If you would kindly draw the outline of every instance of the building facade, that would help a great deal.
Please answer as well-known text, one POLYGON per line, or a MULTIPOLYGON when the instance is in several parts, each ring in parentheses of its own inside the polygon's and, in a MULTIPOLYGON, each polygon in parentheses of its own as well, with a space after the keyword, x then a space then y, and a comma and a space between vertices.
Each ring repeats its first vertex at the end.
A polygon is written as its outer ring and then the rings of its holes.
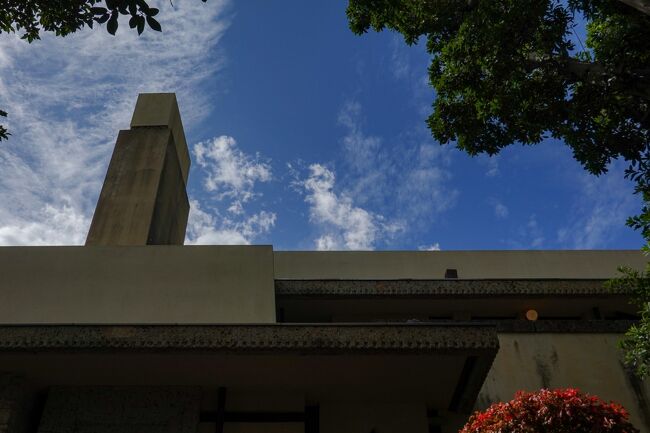
POLYGON ((472 410, 512 398, 516 391, 571 386, 624 404, 640 431, 650 433, 649 383, 640 381, 623 366, 617 342, 636 317, 627 293, 610 293, 601 283, 615 275, 619 264, 642 269, 647 259, 637 251, 462 251, 404 252, 275 252, 272 246, 182 246, 189 207, 185 186, 190 162, 178 108, 173 94, 151 94, 139 96, 130 131, 120 131, 85 247, 0 247, 0 433, 208 432, 227 433, 417 433, 458 431, 472 410))

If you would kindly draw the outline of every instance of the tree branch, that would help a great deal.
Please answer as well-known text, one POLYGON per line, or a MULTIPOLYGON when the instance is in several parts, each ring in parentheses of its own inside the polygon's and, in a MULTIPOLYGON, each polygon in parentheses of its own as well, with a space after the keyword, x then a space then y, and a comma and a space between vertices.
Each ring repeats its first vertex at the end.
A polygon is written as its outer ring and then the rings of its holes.
POLYGON ((599 81, 603 82, 623 76, 634 78, 634 82, 637 84, 636 89, 632 88, 628 90, 630 94, 650 100, 650 69, 637 69, 629 71, 623 75, 621 71, 612 72, 606 69, 604 65, 598 62, 587 62, 571 57, 562 57, 554 58, 547 56, 542 56, 531 54, 529 57, 528 65, 530 69, 540 68, 552 61, 556 65, 564 65, 565 71, 564 77, 570 81, 599 81))
POLYGON ((618 0, 621 2, 647 15, 650 15, 650 1, 648 0, 618 0))

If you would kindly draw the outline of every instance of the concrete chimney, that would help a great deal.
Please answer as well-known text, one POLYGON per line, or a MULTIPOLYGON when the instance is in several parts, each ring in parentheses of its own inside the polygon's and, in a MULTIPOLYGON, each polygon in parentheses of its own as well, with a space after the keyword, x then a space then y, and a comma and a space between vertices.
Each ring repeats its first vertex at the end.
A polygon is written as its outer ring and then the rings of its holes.
POLYGON ((175 94, 171 93, 139 94, 129 130, 120 130, 95 211, 85 245, 182 245, 184 240, 189 208, 186 187, 190 164, 190 158, 175 94))

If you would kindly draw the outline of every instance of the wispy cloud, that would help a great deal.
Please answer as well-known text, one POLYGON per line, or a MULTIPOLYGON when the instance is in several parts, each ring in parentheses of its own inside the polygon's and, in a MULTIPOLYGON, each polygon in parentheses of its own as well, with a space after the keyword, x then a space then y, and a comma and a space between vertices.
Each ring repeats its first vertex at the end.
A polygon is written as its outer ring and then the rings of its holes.
MULTIPOLYGON (((317 227, 319 234, 314 243, 316 248, 321 250, 344 249, 366 250, 389 244, 407 231, 417 231, 430 223, 433 217, 452 207, 459 193, 449 185, 450 175, 447 169, 450 159, 446 149, 428 142, 428 137, 408 137, 397 146, 388 146, 383 138, 365 133, 362 127, 362 106, 356 101, 346 101, 338 113, 338 123, 346 129, 341 141, 344 173, 343 179, 336 179, 334 171, 322 164, 311 164, 307 177, 296 182, 310 207, 310 219, 317 227)), ((431 248, 439 246, 434 243, 431 248)))
POLYGON ((421 251, 440 251, 441 249, 439 243, 434 243, 430 245, 422 245, 418 247, 418 250, 421 251))
POLYGON ((492 206, 494 214, 497 219, 506 219, 509 215, 509 208, 500 201, 495 198, 488 199, 488 204, 492 206))
POLYGON ((87 217, 76 212, 74 208, 67 205, 57 208, 48 204, 36 213, 30 215, 32 220, 20 221, 0 227, 0 243, 6 245, 40 245, 63 244, 80 244, 84 242, 86 234, 79 231, 79 227, 86 227, 89 223, 87 217))
POLYGON ((530 248, 541 248, 545 242, 545 238, 542 229, 539 224, 537 220, 537 216, 535 214, 531 214, 525 226, 525 237, 529 240, 529 244, 530 248))
POLYGON ((348 194, 335 192, 335 176, 334 172, 319 164, 314 164, 309 167, 310 174, 302 184, 306 192, 306 200, 310 206, 310 217, 319 227, 322 233, 315 241, 315 247, 319 250, 336 250, 340 249, 361 250, 373 249, 378 238, 382 234, 394 232, 400 228, 393 224, 385 224, 382 217, 355 205, 352 198, 348 194))
POLYGON ((410 94, 405 102, 413 108, 422 119, 422 123, 424 123, 424 119, 431 114, 431 102, 435 97, 435 91, 430 84, 430 80, 427 71, 430 60, 430 56, 426 51, 426 42, 425 38, 421 38, 419 42, 413 45, 407 45, 399 34, 393 34, 389 46, 389 56, 387 59, 387 70, 391 72, 396 85, 410 94))
POLYGON ((229 210, 234 213, 241 213, 243 204, 249 201, 254 195, 254 189, 256 182, 269 182, 272 177, 270 164, 266 161, 262 161, 259 154, 252 156, 246 154, 237 147, 237 142, 233 137, 225 136, 220 136, 210 140, 198 143, 194 147, 193 151, 197 162, 206 175, 204 181, 205 189, 210 192, 214 192, 218 200, 230 199, 231 203, 229 210))
POLYGON ((362 107, 357 101, 348 101, 341 108, 338 119, 347 131, 342 140, 343 156, 347 171, 344 183, 346 191, 359 204, 372 207, 379 213, 392 213, 391 217, 412 228, 417 228, 424 221, 430 223, 432 219, 454 206, 459 193, 451 184, 451 174, 449 168, 451 161, 449 149, 432 142, 428 132, 403 135, 396 143, 387 142, 383 138, 365 133, 362 127, 362 107))
POLYGON ((404 42, 403 38, 398 35, 393 35, 390 44, 391 55, 390 60, 390 69, 396 79, 404 79, 408 77, 411 72, 411 68, 408 50, 409 47, 404 42))
POLYGON ((263 160, 259 154, 249 155, 239 148, 235 139, 229 136, 221 136, 195 144, 192 152, 201 170, 199 175, 203 176, 203 189, 211 194, 214 200, 204 200, 203 205, 192 199, 186 238, 187 244, 250 244, 260 236, 269 233, 276 223, 277 215, 273 212, 262 210, 251 215, 247 213, 245 206, 249 201, 262 196, 256 189, 257 184, 268 182, 273 178, 270 161, 263 160), (209 206, 211 211, 207 212, 204 206, 209 206))
POLYGON ((355 101, 348 101, 342 107, 338 116, 338 123, 346 128, 346 133, 341 140, 345 165, 351 178, 349 194, 355 197, 360 204, 368 203, 375 204, 383 201, 390 186, 389 183, 392 177, 396 173, 388 154, 384 150, 381 137, 367 135, 362 131, 360 123, 361 105, 355 101))
POLYGON ((276 223, 276 216, 273 212, 261 211, 251 216, 235 218, 221 216, 218 211, 207 212, 203 210, 200 203, 196 200, 190 200, 190 212, 186 236, 186 244, 224 245, 249 245, 258 237, 269 232, 276 223))
POLYGON ((451 184, 451 174, 448 168, 449 162, 447 150, 436 144, 419 144, 410 157, 403 160, 403 169, 396 189, 398 204, 405 218, 412 223, 426 219, 431 220, 453 207, 456 203, 459 193, 457 189, 451 184))
POLYGON ((189 127, 205 117, 210 108, 209 95, 201 90, 204 79, 222 68, 224 57, 216 48, 228 25, 227 2, 216 0, 206 5, 200 2, 179 2, 172 7, 167 1, 159 0, 163 33, 148 31, 140 37, 123 22, 115 38, 102 28, 83 31, 65 38, 44 35, 43 40, 28 44, 11 35, 0 36, 0 105, 9 112, 8 125, 13 135, 0 152, 0 222, 0 245, 33 244, 74 244, 83 242, 118 129, 126 129, 138 92, 172 91, 177 93, 185 126, 189 127))
POLYGON ((504 205, 500 203, 496 203, 494 207, 495 216, 500 219, 508 218, 507 217, 509 213, 509 212, 508 208, 504 205))
POLYGON ((606 248, 621 230, 625 230, 623 223, 630 216, 639 211, 639 197, 634 195, 632 184, 622 177, 623 163, 613 164, 609 173, 600 177, 596 177, 582 172, 578 174, 577 179, 579 190, 579 196, 574 205, 569 220, 566 225, 560 228, 557 233, 557 240, 560 246, 567 248, 585 249, 606 248))
POLYGON ((548 248, 549 246, 542 227, 540 225, 536 214, 530 214, 523 222, 519 221, 517 225, 513 225, 510 237, 503 242, 510 248, 515 249, 535 249, 548 248))
POLYGON ((485 165, 486 169, 485 176, 490 177, 495 177, 500 174, 499 161, 500 156, 496 155, 488 156, 490 155, 480 155, 478 158, 481 163, 485 165))

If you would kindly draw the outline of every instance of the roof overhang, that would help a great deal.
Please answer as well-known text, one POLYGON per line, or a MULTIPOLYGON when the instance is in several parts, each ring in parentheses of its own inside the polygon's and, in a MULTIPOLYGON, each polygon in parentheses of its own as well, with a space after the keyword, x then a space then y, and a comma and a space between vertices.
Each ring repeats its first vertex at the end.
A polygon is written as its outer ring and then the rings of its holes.
POLYGON ((276 325, 160 325, 130 326, 20 325, 0 326, 0 371, 10 371, 22 374, 37 385, 187 385, 300 389, 313 400, 346 399, 390 401, 399 396, 424 401, 431 407, 467 412, 471 409, 498 349, 496 329, 490 326, 422 324, 374 325, 341 324, 331 325, 276 325))
POLYGON ((523 319, 523 314, 530 309, 536 309, 542 319, 597 319, 595 311, 603 317, 613 318, 621 314, 633 315, 636 309, 630 304, 630 293, 622 290, 615 291, 605 286, 605 279, 511 279, 357 280, 334 279, 330 280, 299 280, 275 279, 275 294, 280 322, 317 322, 326 321, 341 322, 364 321, 369 322, 380 318, 388 320, 419 320, 423 321, 452 319, 501 320, 523 319))

